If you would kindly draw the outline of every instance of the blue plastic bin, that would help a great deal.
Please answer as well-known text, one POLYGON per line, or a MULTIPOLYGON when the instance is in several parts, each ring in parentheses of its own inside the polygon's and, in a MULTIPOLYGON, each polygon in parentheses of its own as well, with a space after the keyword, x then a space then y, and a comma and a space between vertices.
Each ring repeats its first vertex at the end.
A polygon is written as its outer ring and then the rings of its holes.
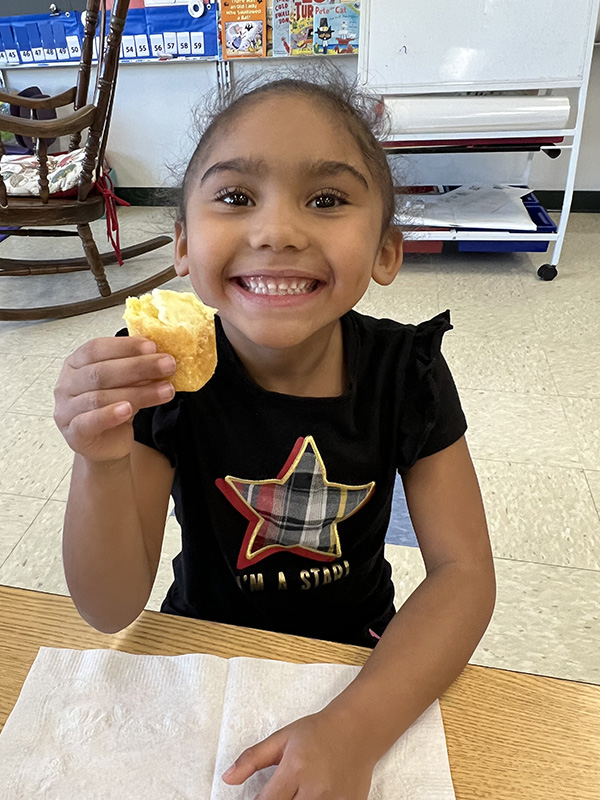
MULTIPOLYGON (((543 239, 538 242, 534 240, 495 241, 477 241, 473 240, 467 241, 463 240, 457 242, 459 252, 547 252, 549 242, 543 239)), ((555 233, 558 229, 533 192, 521 198, 532 219, 536 224, 538 234, 555 233)), ((518 235, 519 231, 507 231, 518 235)), ((463 230, 477 230, 464 228, 463 230)))

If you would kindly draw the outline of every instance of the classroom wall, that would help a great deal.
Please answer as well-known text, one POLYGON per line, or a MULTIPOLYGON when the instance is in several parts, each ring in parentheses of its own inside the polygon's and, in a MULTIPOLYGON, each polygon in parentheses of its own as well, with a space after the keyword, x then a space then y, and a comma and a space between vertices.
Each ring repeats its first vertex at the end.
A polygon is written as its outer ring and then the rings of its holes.
MULTIPOLYGON (((194 139, 192 113, 204 94, 216 85, 216 66, 213 62, 171 63, 127 64, 121 67, 107 155, 116 173, 118 184, 124 187, 159 187, 177 184, 177 167, 184 164, 192 149, 194 139)), ((408 183, 450 183, 480 180, 518 181, 527 160, 523 155, 452 155, 407 156, 396 162, 401 179, 408 183)), ((600 191, 600 48, 595 50, 576 185, 576 189, 600 191)), ((8 89, 17 91, 36 84, 47 93, 57 93, 74 84, 76 73, 74 67, 23 68, 3 70, 8 89)), ((564 186, 568 158, 566 153, 554 162, 542 155, 535 156, 529 185, 541 190, 561 190, 564 186)), ((272 72, 282 69, 303 74, 308 66, 305 60, 274 59, 266 61, 235 62, 232 66, 234 77, 239 78, 268 70, 272 72)), ((335 62, 343 73, 354 75, 357 58, 346 57, 335 62)))

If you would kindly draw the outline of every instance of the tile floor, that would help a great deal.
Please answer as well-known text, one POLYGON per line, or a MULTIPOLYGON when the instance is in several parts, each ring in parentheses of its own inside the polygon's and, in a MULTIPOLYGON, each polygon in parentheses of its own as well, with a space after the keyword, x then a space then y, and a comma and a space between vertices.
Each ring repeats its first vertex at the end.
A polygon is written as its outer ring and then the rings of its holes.
MULTIPOLYGON (((542 254, 410 256, 392 288, 373 287, 359 306, 365 312, 415 323, 450 307, 456 329, 445 337, 444 351, 455 375, 469 423, 468 440, 482 487, 496 562, 499 598, 492 622, 472 662, 600 684, 600 215, 572 215, 557 280, 546 284, 536 279, 536 269, 545 260, 542 254)), ((54 425, 52 390, 65 357, 88 338, 113 334, 121 325, 122 308, 114 308, 60 321, 0 323, 0 417, 4 433, 0 441, 0 583, 66 594, 60 555, 61 528, 68 488, 71 454, 54 425)), ((24 297, 39 305, 94 295, 95 288, 89 273, 31 278, 4 278, 0 284, 0 305, 17 305, 24 297)), ((396 523, 388 548, 400 603, 424 575, 421 558, 398 498, 396 523)), ((132 208, 119 211, 123 246, 172 229, 167 209, 132 208)), ((134 281, 170 259, 169 247, 108 272, 113 289, 134 281)), ((159 573, 149 606, 156 609, 170 581, 170 562, 178 547, 177 523, 169 518, 159 573)), ((33 242, 14 238, 0 244, 3 258, 32 252, 33 242)), ((79 254, 78 240, 62 240, 60 253, 79 254)), ((35 245, 42 254, 56 246, 49 240, 38 240, 35 245)), ((171 286, 186 289, 186 282, 178 279, 171 286)), ((96 224, 99 242, 104 241, 100 222, 96 224)))

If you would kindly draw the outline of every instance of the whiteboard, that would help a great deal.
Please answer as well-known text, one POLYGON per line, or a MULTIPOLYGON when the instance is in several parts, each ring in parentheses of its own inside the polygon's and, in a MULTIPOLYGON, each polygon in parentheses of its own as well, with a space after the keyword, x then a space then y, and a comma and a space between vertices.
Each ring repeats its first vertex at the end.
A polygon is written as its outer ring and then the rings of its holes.
POLYGON ((587 77, 600 0, 415 0, 362 0, 359 72, 360 81, 383 94, 422 92, 566 87, 580 85, 587 77))

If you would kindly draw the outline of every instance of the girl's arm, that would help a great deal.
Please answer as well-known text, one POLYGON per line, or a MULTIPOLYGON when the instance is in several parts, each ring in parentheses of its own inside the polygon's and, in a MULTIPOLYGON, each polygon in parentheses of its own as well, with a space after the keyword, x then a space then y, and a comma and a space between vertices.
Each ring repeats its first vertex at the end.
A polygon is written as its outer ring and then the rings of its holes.
POLYGON ((132 421, 137 410, 167 402, 174 396, 174 390, 169 380, 175 369, 175 359, 158 352, 154 343, 141 337, 104 337, 87 342, 66 359, 55 389, 55 421, 66 441, 76 454, 65 518, 63 541, 63 558, 67 584, 79 612, 93 626, 104 632, 116 632, 129 624, 141 613, 150 594, 159 561, 169 497, 174 471, 165 456, 135 441, 132 421))
POLYGON ((255 771, 271 764, 280 764, 273 777, 261 793, 261 800, 281 800, 293 786, 303 798, 342 798, 366 800, 373 768, 378 760, 431 703, 442 694, 464 668, 489 623, 495 600, 495 583, 493 562, 481 497, 466 443, 464 438, 442 451, 419 461, 404 477, 405 493, 427 572, 426 578, 397 612, 357 678, 319 714, 299 720, 243 753, 225 779, 229 783, 240 783, 255 771))
POLYGON ((135 441, 130 454, 118 460, 92 461, 80 455, 75 456, 63 531, 63 559, 65 574, 71 596, 80 614, 91 625, 104 633, 113 633, 127 626, 137 618, 145 606, 152 589, 158 567, 174 470, 166 457, 135 441))
POLYGON ((427 572, 426 577, 398 611, 357 679, 330 705, 329 710, 351 725, 354 718, 357 735, 369 731, 365 745, 377 760, 436 698, 440 696, 462 671, 487 628, 495 604, 495 579, 492 555, 480 492, 464 436, 453 445, 438 453, 418 461, 403 479, 407 502, 427 572))

